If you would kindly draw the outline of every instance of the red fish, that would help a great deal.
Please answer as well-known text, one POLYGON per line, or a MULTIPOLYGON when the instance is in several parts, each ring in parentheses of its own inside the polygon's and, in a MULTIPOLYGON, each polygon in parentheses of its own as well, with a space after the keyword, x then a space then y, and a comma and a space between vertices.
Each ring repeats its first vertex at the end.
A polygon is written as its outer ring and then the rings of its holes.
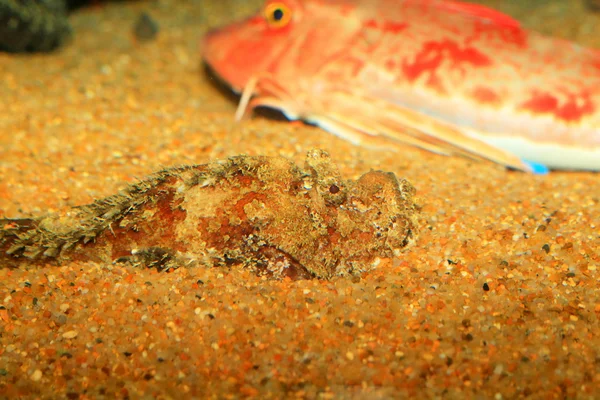
POLYGON ((264 106, 279 109, 290 119, 301 119, 358 144, 369 146, 378 143, 405 143, 445 155, 458 154, 485 158, 523 171, 534 171, 540 168, 600 170, 600 52, 524 30, 516 20, 495 10, 474 4, 445 0, 268 0, 259 14, 246 20, 208 33, 202 43, 203 58, 212 70, 242 96, 237 115, 239 119, 249 107, 264 106))

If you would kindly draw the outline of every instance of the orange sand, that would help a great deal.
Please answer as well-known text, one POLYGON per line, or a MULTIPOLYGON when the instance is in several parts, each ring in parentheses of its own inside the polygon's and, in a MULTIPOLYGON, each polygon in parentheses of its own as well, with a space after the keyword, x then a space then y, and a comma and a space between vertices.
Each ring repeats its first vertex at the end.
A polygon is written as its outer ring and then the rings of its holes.
MULTIPOLYGON (((329 151, 346 178, 355 178, 372 168, 392 171, 409 179, 417 187, 423 207, 421 240, 402 260, 394 260, 358 280, 268 281, 241 270, 193 268, 166 273, 105 265, 81 264, 25 270, 0 270, 0 398, 32 397, 53 398, 184 398, 199 397, 323 398, 474 397, 592 398, 600 396, 599 351, 600 173, 554 173, 543 177, 511 172, 492 164, 437 156, 409 148, 401 155, 360 149, 315 128, 257 117, 238 125, 233 122, 234 103, 212 86, 200 67, 196 42, 205 29, 253 10, 251 3, 237 8, 234 1, 163 1, 117 3, 85 9, 74 15, 75 41, 53 55, 0 55, 0 217, 26 217, 85 203, 116 192, 119 188, 164 166, 198 163, 241 153, 283 155, 301 163, 308 148, 319 147, 329 151), (139 11, 147 10, 162 26, 157 42, 136 44, 130 32, 139 11)), ((557 28, 558 34, 600 47, 600 16, 581 16, 579 3, 558 1, 535 8, 536 14, 524 13, 527 25, 557 28), (573 3, 572 19, 555 12, 573 3)))

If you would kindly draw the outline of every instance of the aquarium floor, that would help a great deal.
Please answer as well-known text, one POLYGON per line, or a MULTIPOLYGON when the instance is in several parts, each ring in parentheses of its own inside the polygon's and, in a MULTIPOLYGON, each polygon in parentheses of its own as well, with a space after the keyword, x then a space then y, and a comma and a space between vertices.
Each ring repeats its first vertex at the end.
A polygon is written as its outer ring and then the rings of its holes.
MULTIPOLYGON (((382 169, 410 179, 417 189, 422 207, 422 231, 418 243, 400 259, 388 261, 360 279, 275 281, 259 278, 241 269, 183 268, 170 273, 91 263, 21 270, 0 270, 0 398, 236 398, 250 396, 265 398, 518 398, 597 398, 600 394, 600 291, 600 173, 556 173, 540 177, 510 171, 489 163, 437 156, 408 147, 402 154, 358 148, 315 128, 257 116, 234 124, 235 101, 216 88, 201 68, 197 40, 207 28, 248 13, 253 5, 243 1, 162 1, 98 3, 71 16, 76 33, 73 42, 57 53, 45 55, 0 55, 0 217, 27 217, 64 209, 106 196, 162 167, 208 161, 242 153, 286 156, 301 164, 308 149, 318 147, 329 151, 346 178, 355 178, 371 169, 382 169), (130 33, 140 11, 147 11, 161 26, 157 40, 138 44, 130 33)), ((600 35, 599 17, 562 16, 553 11, 569 1, 540 6, 540 27, 556 26, 558 34, 574 37, 591 46, 600 35)))

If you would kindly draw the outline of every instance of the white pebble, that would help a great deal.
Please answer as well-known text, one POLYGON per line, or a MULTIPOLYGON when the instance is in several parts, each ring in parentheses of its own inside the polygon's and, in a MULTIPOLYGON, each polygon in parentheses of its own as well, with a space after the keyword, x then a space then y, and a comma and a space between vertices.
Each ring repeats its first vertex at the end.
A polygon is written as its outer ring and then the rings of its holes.
POLYGON ((31 379, 32 380, 37 382, 38 381, 42 378, 42 371, 38 369, 32 373, 30 377, 31 379))
POLYGON ((71 339, 75 338, 78 334, 78 332, 74 330, 70 330, 72 331, 68 331, 64 333, 63 333, 62 337, 66 339, 71 339))

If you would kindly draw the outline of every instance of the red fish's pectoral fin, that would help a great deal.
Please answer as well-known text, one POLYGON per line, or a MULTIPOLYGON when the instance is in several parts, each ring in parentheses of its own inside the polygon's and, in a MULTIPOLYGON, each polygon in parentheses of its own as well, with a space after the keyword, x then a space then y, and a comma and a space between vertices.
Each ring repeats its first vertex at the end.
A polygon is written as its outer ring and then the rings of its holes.
POLYGON ((315 114, 305 118, 306 121, 312 123, 337 136, 349 141, 354 144, 364 147, 377 150, 388 150, 400 151, 399 147, 393 145, 396 144, 403 144, 418 147, 437 154, 448 156, 452 154, 442 147, 409 135, 395 134, 395 141, 391 143, 388 138, 392 131, 388 132, 389 128, 379 124, 374 121, 368 121, 358 115, 348 116, 341 114, 331 113, 326 115, 315 114))
MULTIPOLYGON (((302 119, 307 122, 315 125, 354 144, 374 150, 388 151, 390 150, 400 150, 390 146, 389 141, 382 136, 368 136, 368 129, 359 129, 359 121, 355 120, 348 123, 346 117, 335 115, 315 115, 310 117, 303 116, 302 119)), ((297 120, 300 118, 296 110, 290 108, 290 103, 276 97, 268 96, 253 97, 249 102, 247 108, 251 110, 257 107, 266 107, 278 110, 284 114, 290 120, 297 120)), ((441 154, 450 155, 444 150, 436 146, 426 144, 422 146, 415 141, 411 141, 409 144, 420 147, 423 147, 427 150, 441 154)))
POLYGON ((336 131, 335 125, 328 126, 327 122, 333 121, 355 131, 363 133, 365 137, 361 144, 368 142, 370 137, 380 136, 394 141, 419 147, 439 154, 450 155, 459 155, 471 158, 484 158, 518 170, 532 172, 532 167, 513 154, 471 137, 453 125, 438 120, 417 111, 390 103, 384 100, 376 98, 343 91, 335 91, 327 94, 324 101, 311 105, 311 110, 321 110, 315 115, 307 115, 306 119, 319 125, 335 134, 345 136, 343 131, 336 131))

